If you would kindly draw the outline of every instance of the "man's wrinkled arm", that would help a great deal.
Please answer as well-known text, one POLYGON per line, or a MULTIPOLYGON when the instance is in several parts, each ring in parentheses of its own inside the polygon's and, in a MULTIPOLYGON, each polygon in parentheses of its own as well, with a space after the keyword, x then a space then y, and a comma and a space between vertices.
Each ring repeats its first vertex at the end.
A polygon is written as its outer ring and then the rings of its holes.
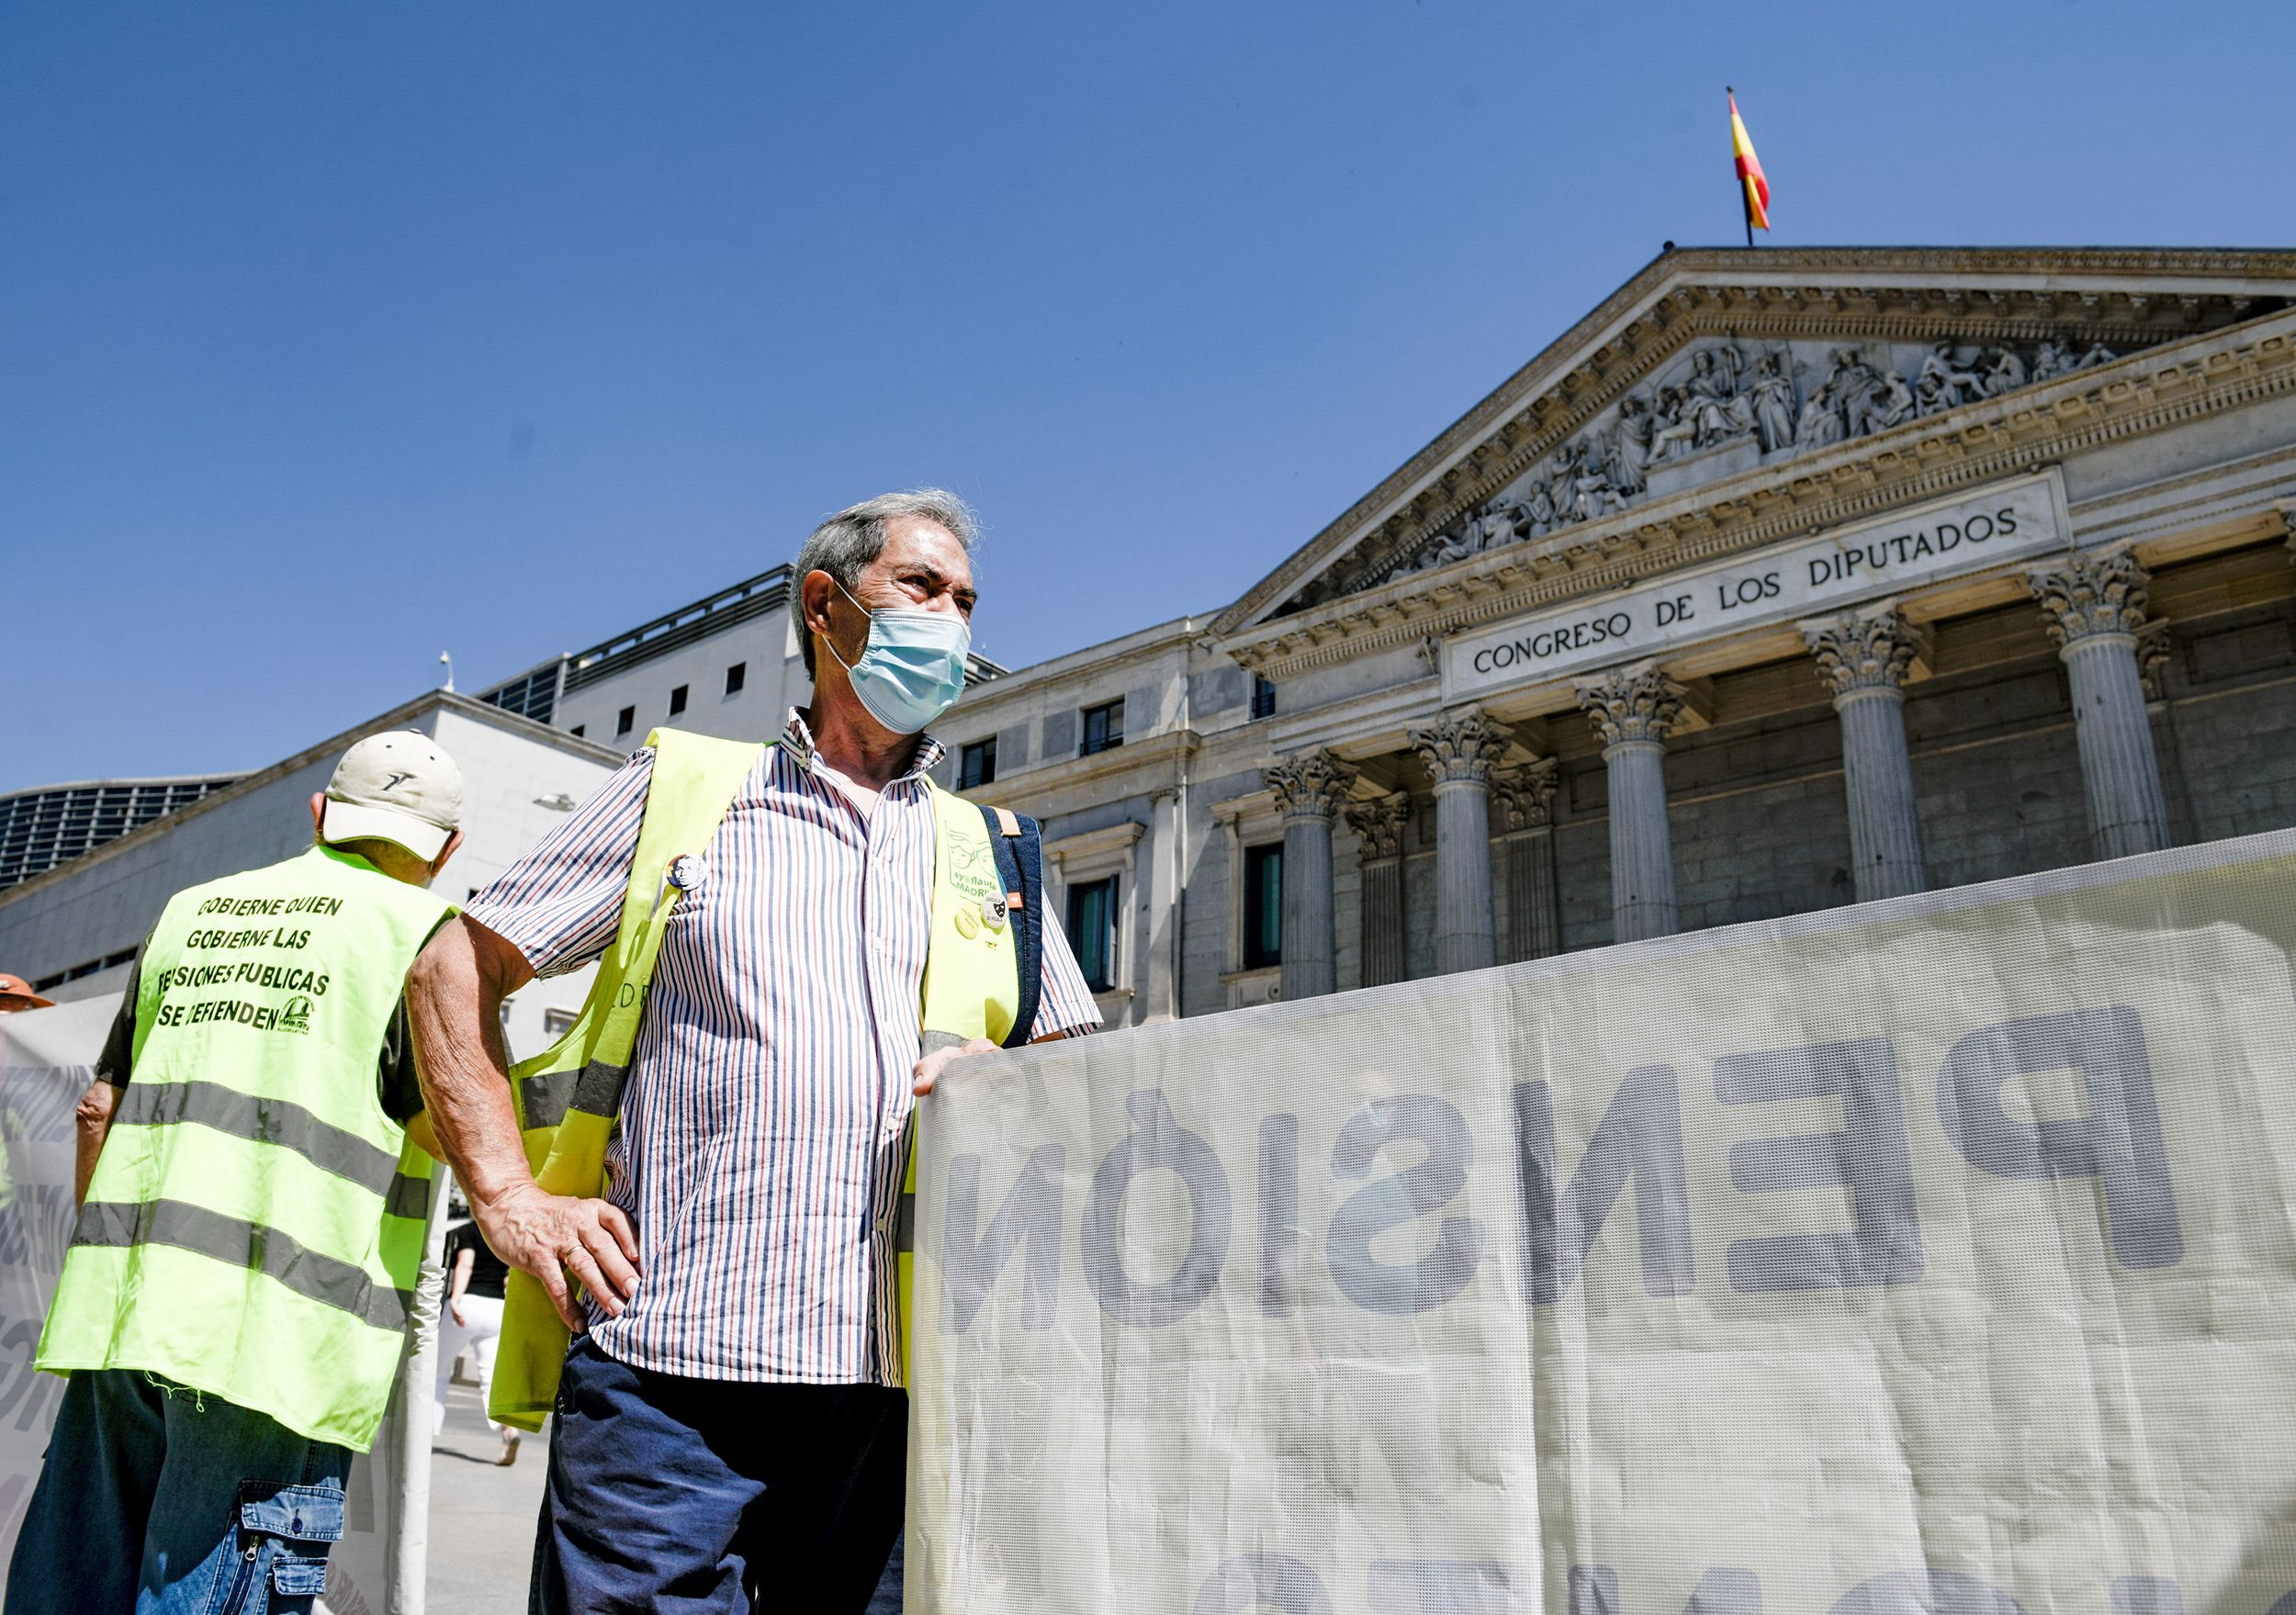
POLYGON ((466 914, 443 925, 420 955, 407 980, 406 999, 428 1116, 437 1142, 465 1188, 481 1233, 501 1260, 536 1277, 571 1329, 581 1331, 586 1319, 567 1279, 569 1273, 590 1291, 608 1316, 618 1316, 636 1289, 637 1249, 634 1229, 624 1213, 602 1199, 546 1194, 531 1176, 512 1090, 501 1021, 501 1001, 533 977, 533 969, 516 947, 466 914))
POLYGON ((92 1082, 79 1102, 75 1111, 75 1161, 74 1179, 75 1206, 84 1206, 99 1157, 123 1090, 109 1081, 100 1077, 92 1082))
POLYGON ((406 1000, 422 1088, 433 1133, 475 1206, 533 1183, 509 1082, 509 1062, 500 1018, 502 1001, 533 977, 532 968, 513 946, 466 915, 444 923, 418 957, 407 979, 406 1000))

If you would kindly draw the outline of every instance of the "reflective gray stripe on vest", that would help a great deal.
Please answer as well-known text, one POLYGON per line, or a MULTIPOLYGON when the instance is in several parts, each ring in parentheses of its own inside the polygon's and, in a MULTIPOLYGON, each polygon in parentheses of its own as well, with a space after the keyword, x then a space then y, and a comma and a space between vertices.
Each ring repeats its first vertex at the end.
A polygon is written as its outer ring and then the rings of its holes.
POLYGON ((386 1215, 420 1220, 427 1219, 433 1198, 433 1181, 431 1177, 395 1172, 385 1198, 384 1211, 386 1215))
POLYGON ((381 1195, 390 1190, 398 1163, 398 1156, 323 1120, 303 1106, 287 1100, 253 1096, 213 1082, 151 1082, 131 1080, 113 1118, 114 1125, 163 1126, 193 1123, 241 1138, 278 1147, 298 1155, 323 1170, 381 1195))
POLYGON ((523 1128, 531 1129, 560 1126, 569 1109, 610 1117, 618 1112, 628 1068, 594 1060, 579 1071, 557 1071, 523 1079, 521 1095, 524 1109, 523 1128))
POLYGON ((901 1253, 914 1253, 917 1211, 917 1195, 913 1193, 904 1193, 899 1199, 895 1220, 895 1250, 901 1253))
POLYGON ((281 1231, 180 1201, 158 1200, 142 1203, 88 1203, 82 1210, 72 1239, 73 1246, 127 1248, 149 1244, 171 1246, 265 1274, 297 1295, 354 1315, 371 1327, 392 1331, 403 1329, 413 1295, 379 1284, 358 1266, 307 1249, 281 1231))

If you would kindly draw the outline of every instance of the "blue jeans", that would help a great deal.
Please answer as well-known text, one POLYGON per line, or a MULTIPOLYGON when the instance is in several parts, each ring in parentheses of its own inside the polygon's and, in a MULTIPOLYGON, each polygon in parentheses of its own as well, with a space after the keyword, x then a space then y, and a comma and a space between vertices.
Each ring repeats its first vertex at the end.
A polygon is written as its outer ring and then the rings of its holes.
POLYGON ((349 1450, 297 1435, 265 1415, 126 1369, 73 1373, 9 1567, 5 1606, 16 1615, 305 1615, 323 1590, 328 1551, 342 1533, 349 1450))
POLYGON ((748 1615, 751 1610, 798 1615, 862 1615, 900 1532, 906 1476, 906 1397, 901 1391, 872 1385, 704 1381, 635 1368, 608 1356, 586 1334, 574 1339, 559 1387, 535 1565, 535 1607, 547 1615, 675 1609, 685 1615, 748 1615))

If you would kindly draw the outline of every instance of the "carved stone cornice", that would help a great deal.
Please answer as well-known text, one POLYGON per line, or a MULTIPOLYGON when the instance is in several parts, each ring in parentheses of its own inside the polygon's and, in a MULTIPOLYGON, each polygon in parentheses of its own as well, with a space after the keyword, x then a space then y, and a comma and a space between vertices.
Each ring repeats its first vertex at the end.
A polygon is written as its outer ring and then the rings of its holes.
POLYGON ((1491 775, 1492 793, 1504 811, 1506 831, 1518 832, 1549 826, 1559 778, 1559 759, 1546 756, 1519 768, 1498 770, 1491 775))
POLYGON ((1507 747, 1506 732, 1471 707, 1448 715, 1435 724, 1411 731, 1408 739, 1433 774, 1438 787, 1446 783, 1486 780, 1507 747))
POLYGON ((1895 611, 1871 611, 1846 612, 1831 619, 1803 622, 1801 630, 1817 663, 1818 676, 1839 700, 1866 690, 1902 689, 1916 659, 1925 649, 1924 636, 1895 611))
POLYGON ((1367 861, 1395 858, 1401 855, 1403 840, 1410 818, 1410 799, 1400 792, 1380 798, 1349 803, 1345 810, 1346 820, 1361 840, 1360 858, 1367 861))
POLYGON ((2135 637, 2144 625, 2149 598, 2149 577, 2132 553, 2122 550, 2101 553, 2076 554, 2028 569, 2028 585, 2043 608, 2052 639, 2063 648, 2099 636, 2135 637))
POLYGON ((1328 751, 1316 750, 1284 758, 1265 769, 1262 777, 1284 817, 1332 817, 1356 780, 1357 771, 1328 751))
POLYGON ((1579 703, 1605 748, 1633 743, 1664 743, 1683 716, 1686 691, 1649 662, 1607 669, 1575 682, 1579 703))
POLYGON ((1250 628, 1221 642, 1226 653, 1249 669, 1280 678, 1493 622, 1856 520, 2051 464, 2074 454, 2296 390, 2296 312, 2096 366, 2066 377, 1920 420, 1495 551, 1466 565, 1422 574, 1250 628))

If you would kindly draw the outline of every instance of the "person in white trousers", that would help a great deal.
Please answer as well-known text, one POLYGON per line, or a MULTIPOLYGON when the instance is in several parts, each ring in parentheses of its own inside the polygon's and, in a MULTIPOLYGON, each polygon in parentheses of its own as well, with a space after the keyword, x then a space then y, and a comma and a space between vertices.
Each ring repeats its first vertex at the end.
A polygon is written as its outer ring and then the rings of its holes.
MULTIPOLYGON (((433 1435, 443 1430, 448 1389, 456 1360, 467 1348, 470 1351, 478 1380, 482 1407, 490 1390, 502 1322, 505 1266, 486 1245, 474 1221, 465 1221, 450 1229, 446 1251, 450 1266, 445 1314, 442 1321, 433 1419, 433 1435)), ((502 1442, 497 1465, 514 1464, 520 1448, 520 1431, 489 1420, 502 1442)))

